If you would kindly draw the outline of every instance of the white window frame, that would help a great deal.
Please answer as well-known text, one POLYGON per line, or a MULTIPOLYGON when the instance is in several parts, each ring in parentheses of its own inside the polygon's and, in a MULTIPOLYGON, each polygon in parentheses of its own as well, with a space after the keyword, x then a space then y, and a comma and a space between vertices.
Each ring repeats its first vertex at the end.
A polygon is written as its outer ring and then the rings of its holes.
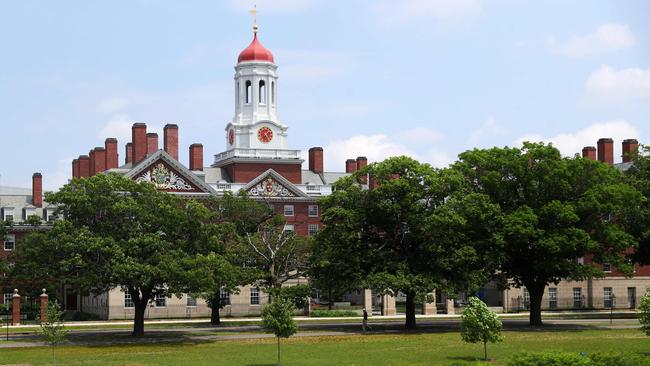
POLYGON ((14 207, 4 207, 3 210, 3 220, 5 221, 9 221, 6 217, 11 216, 11 220, 9 220, 13 222, 14 220, 15 222, 14 207))
POLYGON ((193 297, 189 295, 187 295, 186 298, 186 307, 197 307, 197 302, 196 298, 193 297))
POLYGON ((317 224, 308 224, 308 235, 311 236, 315 235, 319 230, 319 225, 317 224))
POLYGON ((582 307, 582 288, 580 287, 575 287, 572 289, 573 301, 573 307, 582 307))
POLYGON ((46 222, 50 222, 54 221, 56 217, 55 216, 55 210, 51 209, 46 209, 46 215, 45 220, 46 222))
POLYGON ((308 208, 308 216, 311 217, 318 217, 319 215, 319 210, 318 205, 309 205, 308 208), (313 210, 315 211, 312 211, 313 210))
POLYGON ((223 289, 220 289, 220 294, 219 294, 222 307, 224 305, 231 305, 231 301, 230 292, 223 289))
POLYGON ((293 217, 295 214, 295 210, 294 205, 284 205, 283 212, 285 217, 293 217))
POLYGON ((157 294, 154 296, 153 303, 156 308, 166 308, 166 301, 167 299, 165 295, 163 294, 157 294), (158 302, 161 301, 163 305, 158 305, 158 302))
POLYGON ((610 263, 603 263, 603 272, 606 273, 611 273, 612 271, 612 267, 610 263))
POLYGON ((135 307, 131 294, 129 292, 125 292, 124 294, 123 305, 125 309, 130 309, 135 307))
POLYGON ((11 306, 12 305, 13 297, 13 293, 9 292, 8 293, 4 293, 4 303, 5 307, 11 306))
POLYGON ((607 308, 609 308, 613 307, 613 288, 611 287, 603 287, 603 306, 607 308))
POLYGON ((260 292, 259 288, 255 287, 251 287, 250 292, 250 304, 253 305, 260 305, 260 292))
POLYGON ((26 209, 25 207, 25 215, 24 219, 26 220, 31 216, 35 216, 36 214, 36 208, 31 207, 27 207, 26 209))
POLYGON ((549 308, 557 308, 557 288, 555 287, 551 288, 549 288, 548 291, 549 308))
POLYGON ((285 224, 284 227, 284 231, 290 232, 294 232, 295 230, 295 228, 293 224, 285 224))
POLYGON ((3 241, 3 247, 4 251, 12 251, 14 250, 16 245, 15 234, 6 234, 3 241), (11 243, 12 244, 10 248, 7 247, 7 243, 11 243))

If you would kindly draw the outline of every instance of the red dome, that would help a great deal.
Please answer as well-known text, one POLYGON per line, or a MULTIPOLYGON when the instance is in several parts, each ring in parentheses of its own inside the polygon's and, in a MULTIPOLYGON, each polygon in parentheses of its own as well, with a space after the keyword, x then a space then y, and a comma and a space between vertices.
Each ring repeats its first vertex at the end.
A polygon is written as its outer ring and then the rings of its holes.
POLYGON ((259 42, 257 38, 257 34, 255 34, 253 39, 249 46, 240 53, 238 59, 238 63, 249 61, 264 61, 274 63, 274 59, 272 53, 267 49, 259 42))

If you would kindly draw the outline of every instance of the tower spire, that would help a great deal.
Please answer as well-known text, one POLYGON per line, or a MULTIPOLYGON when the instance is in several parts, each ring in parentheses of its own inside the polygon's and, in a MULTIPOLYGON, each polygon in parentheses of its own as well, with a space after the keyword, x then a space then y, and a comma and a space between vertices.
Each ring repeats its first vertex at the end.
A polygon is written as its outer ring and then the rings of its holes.
POLYGON ((257 14, 256 3, 250 11, 254 18, 253 29, 254 34, 256 35, 258 31, 257 18, 257 14))

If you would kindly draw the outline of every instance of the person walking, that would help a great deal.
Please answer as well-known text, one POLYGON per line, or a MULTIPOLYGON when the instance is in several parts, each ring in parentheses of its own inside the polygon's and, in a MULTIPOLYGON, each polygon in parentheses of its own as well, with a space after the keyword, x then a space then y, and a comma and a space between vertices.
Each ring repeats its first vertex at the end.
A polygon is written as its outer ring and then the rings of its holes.
POLYGON ((362 328, 364 333, 368 330, 370 330, 370 328, 368 325, 368 314, 366 309, 364 307, 363 311, 363 315, 362 328))

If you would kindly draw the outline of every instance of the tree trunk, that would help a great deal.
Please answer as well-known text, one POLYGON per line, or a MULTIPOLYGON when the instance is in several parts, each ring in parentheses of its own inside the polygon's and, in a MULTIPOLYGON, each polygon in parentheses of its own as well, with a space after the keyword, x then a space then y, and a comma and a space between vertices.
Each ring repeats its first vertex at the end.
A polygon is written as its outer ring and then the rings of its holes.
POLYGON ((408 329, 412 329, 416 328, 415 305, 414 299, 415 297, 415 293, 409 290, 406 294, 406 320, 405 327, 408 329))
POLYGON ((220 325, 220 313, 221 303, 220 294, 218 294, 212 298, 209 302, 211 305, 211 324, 214 325, 220 325))
POLYGON ((132 336, 139 337, 144 335, 144 317, 145 313, 150 297, 148 293, 144 293, 140 294, 140 291, 132 290, 134 291, 130 291, 132 299, 134 303, 134 320, 133 331, 132 336))
POLYGON ((486 362, 488 358, 487 357, 487 341, 482 342, 484 343, 484 360, 486 360, 486 362))
POLYGON ((541 307, 542 299, 544 292, 545 284, 535 284, 530 286, 525 286, 528 290, 530 298, 530 309, 529 326, 542 326, 541 307))
POLYGON ((278 335, 277 340, 277 362, 278 360, 277 366, 280 366, 280 338, 278 335))

